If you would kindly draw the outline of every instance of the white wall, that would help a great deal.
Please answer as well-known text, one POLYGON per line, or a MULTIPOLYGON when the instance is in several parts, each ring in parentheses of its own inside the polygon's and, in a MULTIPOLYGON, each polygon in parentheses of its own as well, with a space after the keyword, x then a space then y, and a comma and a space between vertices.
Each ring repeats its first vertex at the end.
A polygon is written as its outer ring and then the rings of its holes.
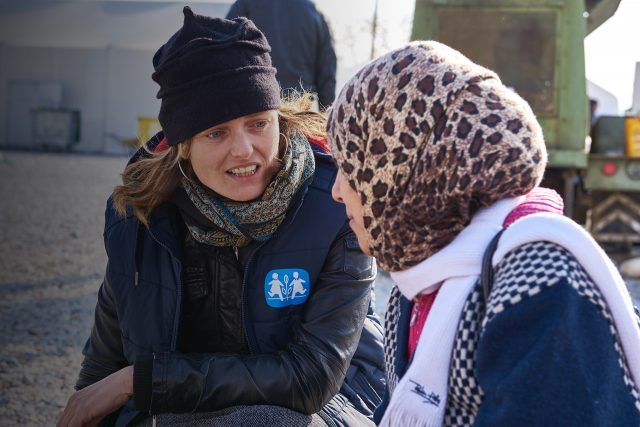
MULTIPOLYGON (((81 114, 80 142, 73 147, 74 151, 123 154, 131 150, 120 141, 138 136, 138 116, 157 116, 160 104, 156 97, 158 86, 151 78, 153 53, 183 24, 182 8, 187 3, 160 1, 117 1, 1 0, 0 5, 0 147, 32 148, 31 134, 30 109, 41 107, 54 107, 79 110, 81 114), (43 86, 50 88, 52 84, 62 86, 62 95, 55 106, 51 101, 44 102, 39 94, 43 86)), ((196 3, 191 6, 198 13, 214 16, 224 16, 229 4, 196 3)))
POLYGON ((106 106, 105 119, 105 132, 104 145, 102 151, 112 154, 126 152, 127 148, 123 146, 121 142, 123 138, 135 138, 138 133, 138 125, 137 118, 141 116, 156 117, 160 106, 160 101, 155 97, 159 86, 150 78, 153 71, 152 62, 154 51, 115 49, 108 49, 107 57, 108 61, 107 65, 105 102, 106 106))
POLYGON ((155 50, 182 25, 182 8, 189 4, 196 13, 213 16, 224 16, 229 7, 230 1, 189 2, 156 0, 152 1, 68 0, 0 0, 0 40, 16 45, 60 47, 103 47, 108 46, 131 49, 142 49, 155 50))

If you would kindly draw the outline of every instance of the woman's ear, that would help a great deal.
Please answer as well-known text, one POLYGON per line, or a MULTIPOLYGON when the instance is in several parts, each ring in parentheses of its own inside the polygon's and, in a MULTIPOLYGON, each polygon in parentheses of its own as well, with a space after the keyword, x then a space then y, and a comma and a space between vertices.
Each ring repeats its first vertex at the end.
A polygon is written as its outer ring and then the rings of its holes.
POLYGON ((184 160, 188 160, 190 156, 191 143, 191 139, 184 141, 183 143, 178 145, 179 150, 178 154, 180 159, 184 160))

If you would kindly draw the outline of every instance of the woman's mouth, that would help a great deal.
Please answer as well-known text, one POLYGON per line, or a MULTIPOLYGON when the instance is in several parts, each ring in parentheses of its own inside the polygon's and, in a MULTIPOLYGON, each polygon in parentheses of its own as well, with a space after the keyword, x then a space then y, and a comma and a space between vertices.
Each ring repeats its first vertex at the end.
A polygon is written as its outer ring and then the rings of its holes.
POLYGON ((235 176, 240 177, 247 177, 251 176, 255 174, 259 166, 255 165, 250 165, 252 166, 240 167, 232 169, 231 169, 227 172, 235 176))

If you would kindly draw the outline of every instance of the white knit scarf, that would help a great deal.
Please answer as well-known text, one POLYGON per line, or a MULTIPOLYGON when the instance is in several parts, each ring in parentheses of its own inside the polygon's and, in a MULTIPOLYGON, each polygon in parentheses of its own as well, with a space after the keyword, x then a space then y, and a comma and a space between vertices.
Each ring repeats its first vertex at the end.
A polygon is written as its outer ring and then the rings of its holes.
MULTIPOLYGON (((490 241, 501 228, 504 220, 511 210, 521 202, 522 198, 502 200, 478 212, 467 227, 447 246, 421 263, 407 270, 390 274, 405 297, 411 299, 420 293, 431 293, 440 288, 423 329, 411 365, 394 390, 389 405, 381 422, 380 426, 442 426, 447 397, 447 389, 450 361, 456 332, 464 303, 480 275, 482 256, 490 241)), ((560 245, 573 254, 599 288, 611 312, 635 384, 640 384, 640 358, 630 356, 640 354, 640 329, 635 319, 632 302, 623 280, 611 261, 590 235, 574 222, 557 214, 539 213, 529 215, 514 222, 501 237, 492 261, 495 267, 509 251, 529 242, 548 241, 560 245)))

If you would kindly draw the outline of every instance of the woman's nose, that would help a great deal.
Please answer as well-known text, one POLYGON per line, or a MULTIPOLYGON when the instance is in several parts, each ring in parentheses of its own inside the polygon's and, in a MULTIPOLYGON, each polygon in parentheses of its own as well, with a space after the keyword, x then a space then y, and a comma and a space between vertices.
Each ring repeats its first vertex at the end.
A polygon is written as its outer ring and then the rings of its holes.
POLYGON ((344 203, 343 202, 340 192, 340 177, 338 176, 334 182, 331 193, 334 200, 340 203, 344 203))
POLYGON ((231 149, 231 156, 238 158, 243 158, 241 159, 248 158, 252 154, 253 150, 253 146, 251 141, 251 139, 243 135, 238 137, 233 141, 231 149))

